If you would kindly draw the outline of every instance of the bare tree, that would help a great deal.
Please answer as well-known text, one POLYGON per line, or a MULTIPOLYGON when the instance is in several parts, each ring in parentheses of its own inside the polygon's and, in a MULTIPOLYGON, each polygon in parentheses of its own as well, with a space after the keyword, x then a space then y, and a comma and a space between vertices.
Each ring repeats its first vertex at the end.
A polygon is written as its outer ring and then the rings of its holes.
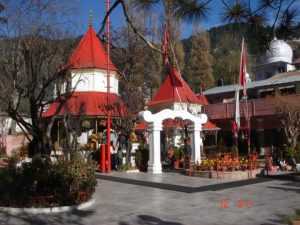
POLYGON ((281 96, 277 93, 274 99, 276 109, 280 117, 280 121, 285 135, 288 147, 294 149, 296 148, 300 135, 300 106, 298 101, 294 99, 289 97, 281 96))
POLYGON ((102 25, 98 33, 99 34, 104 31, 105 24, 108 17, 118 6, 121 6, 126 22, 130 27, 134 33, 146 43, 149 47, 158 52, 161 52, 159 48, 152 42, 139 30, 130 16, 129 9, 134 7, 138 10, 153 10, 158 5, 163 6, 164 16, 169 19, 171 15, 174 18, 181 19, 187 21, 198 21, 206 16, 208 9, 209 4, 213 0, 184 0, 186 1, 180 0, 151 0, 147 1, 143 0, 134 0, 128 1, 120 0, 116 0, 112 5, 105 17, 102 23, 102 25))
MULTIPOLYGON (((8 24, 7 26, 9 33, 4 34, 0 42, 1 58, 0 56, 1 77, 0 100, 5 110, 11 118, 15 120, 19 126, 23 129, 26 136, 30 143, 30 150, 36 153, 46 153, 47 138, 47 125, 42 115, 46 106, 53 101, 52 96, 55 83, 64 80, 67 73, 66 60, 72 46, 73 42, 65 37, 61 26, 57 25, 57 20, 56 16, 60 16, 55 10, 68 11, 67 5, 61 4, 57 1, 23 1, 19 4, 21 9, 8 6, 8 24), (25 113, 29 116, 32 121, 28 122, 21 115, 25 113)), ((62 96, 59 100, 64 101, 67 96, 62 96)))

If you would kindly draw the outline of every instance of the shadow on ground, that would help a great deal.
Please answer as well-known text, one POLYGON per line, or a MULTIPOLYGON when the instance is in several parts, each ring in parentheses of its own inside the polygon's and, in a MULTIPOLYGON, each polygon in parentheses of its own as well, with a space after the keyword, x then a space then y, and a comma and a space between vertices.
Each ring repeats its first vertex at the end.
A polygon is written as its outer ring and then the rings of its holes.
POLYGON ((268 186, 268 188, 280 190, 286 191, 290 191, 300 194, 300 189, 296 188, 298 189, 294 188, 281 187, 275 186, 268 186))
POLYGON ((0 211, 0 224, 16 224, 21 225, 25 224, 46 225, 54 224, 69 225, 85 225, 84 218, 85 218, 94 214, 94 210, 88 210, 82 211, 78 210, 74 210, 66 213, 48 214, 50 215, 44 214, 37 214, 37 215, 25 213, 19 214, 14 214, 3 212, 0 211))
MULTIPOLYGON (((159 218, 153 216, 145 215, 138 215, 137 218, 137 222, 133 224, 138 225, 184 225, 181 223, 171 221, 163 220, 159 218)), ((119 224, 120 225, 131 225, 131 223, 127 223, 127 222, 120 221, 119 224)))

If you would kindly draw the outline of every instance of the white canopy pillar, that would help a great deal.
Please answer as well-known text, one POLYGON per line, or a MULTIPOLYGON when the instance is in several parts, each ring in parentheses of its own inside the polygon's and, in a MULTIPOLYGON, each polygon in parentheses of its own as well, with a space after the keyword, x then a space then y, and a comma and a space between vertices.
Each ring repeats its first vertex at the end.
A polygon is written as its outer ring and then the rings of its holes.
POLYGON ((202 144, 202 140, 200 134, 201 129, 203 124, 207 122, 207 116, 204 114, 202 114, 195 116, 188 112, 183 110, 175 110, 165 109, 153 115, 150 111, 143 111, 139 113, 140 118, 149 124, 150 139, 149 140, 149 153, 148 172, 155 174, 160 174, 162 171, 160 157, 161 153, 160 144, 161 144, 160 139, 160 133, 162 129, 162 121, 166 119, 170 119, 181 118, 184 120, 189 120, 193 122, 193 126, 191 127, 193 132, 192 138, 193 142, 192 147, 192 158, 193 162, 197 163, 197 162, 201 163, 201 153, 200 149, 202 144))
POLYGON ((160 133, 162 129, 162 124, 158 122, 153 122, 155 123, 150 123, 149 130, 150 134, 149 143, 149 152, 148 171, 149 173, 158 174, 162 173, 161 157, 160 140, 160 133))
POLYGON ((194 123, 193 125, 189 127, 190 133, 191 131, 192 150, 191 159, 192 163, 196 164, 200 164, 201 162, 201 149, 203 144, 202 139, 200 134, 202 129, 202 128, 201 124, 194 123))

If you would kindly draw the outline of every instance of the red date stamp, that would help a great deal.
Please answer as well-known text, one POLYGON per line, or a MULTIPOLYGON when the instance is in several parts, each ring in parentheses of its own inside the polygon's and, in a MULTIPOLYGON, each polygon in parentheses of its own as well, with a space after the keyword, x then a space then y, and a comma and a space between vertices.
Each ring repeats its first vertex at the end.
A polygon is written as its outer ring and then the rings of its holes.
POLYGON ((249 208, 253 207, 254 204, 252 200, 248 199, 239 199, 235 201, 231 201, 227 198, 224 198, 219 201, 219 208, 220 208, 224 209, 232 207, 234 204, 234 207, 239 208, 249 208))

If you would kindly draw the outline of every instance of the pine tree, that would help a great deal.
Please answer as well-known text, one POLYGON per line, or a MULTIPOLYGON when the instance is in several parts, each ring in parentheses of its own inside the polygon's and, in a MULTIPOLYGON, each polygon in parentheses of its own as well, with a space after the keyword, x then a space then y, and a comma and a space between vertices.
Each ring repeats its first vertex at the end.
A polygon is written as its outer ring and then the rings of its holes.
POLYGON ((191 37, 191 43, 187 50, 188 53, 186 59, 186 66, 184 72, 184 77, 187 81, 193 90, 196 92, 200 91, 201 87, 206 88, 213 86, 215 81, 213 76, 212 65, 213 56, 210 53, 210 43, 209 38, 207 33, 203 32, 199 32, 191 37))
MULTIPOLYGON (((223 35, 219 42, 218 47, 216 47, 213 51, 214 60, 213 67, 213 75, 216 80, 218 80, 222 78, 224 82, 224 84, 235 84, 237 81, 239 73, 240 54, 241 38, 237 37, 233 34, 225 34, 227 35, 223 35)), ((250 67, 248 64, 248 69, 250 69, 250 67)))

